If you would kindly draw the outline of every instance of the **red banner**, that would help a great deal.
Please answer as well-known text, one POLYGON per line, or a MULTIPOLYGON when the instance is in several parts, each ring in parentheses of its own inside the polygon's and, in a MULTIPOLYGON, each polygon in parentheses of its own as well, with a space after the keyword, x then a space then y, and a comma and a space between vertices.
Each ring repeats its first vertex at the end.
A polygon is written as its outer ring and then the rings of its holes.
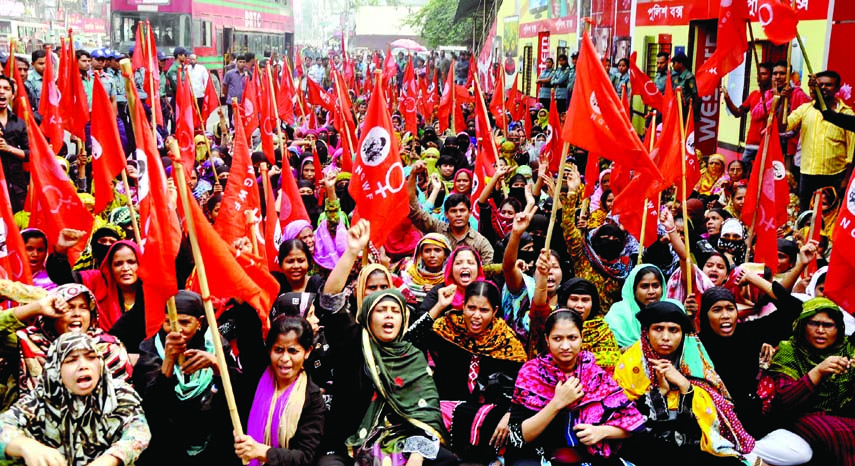
MULTIPOLYGON (((717 149, 717 138, 719 127, 719 115, 721 107, 720 90, 716 88, 713 93, 702 98, 695 130, 695 148, 705 155, 709 155, 715 153, 717 149)), ((694 68, 699 69, 708 58, 712 56, 716 49, 716 29, 710 30, 704 27, 698 27, 695 53, 697 60, 694 68)))

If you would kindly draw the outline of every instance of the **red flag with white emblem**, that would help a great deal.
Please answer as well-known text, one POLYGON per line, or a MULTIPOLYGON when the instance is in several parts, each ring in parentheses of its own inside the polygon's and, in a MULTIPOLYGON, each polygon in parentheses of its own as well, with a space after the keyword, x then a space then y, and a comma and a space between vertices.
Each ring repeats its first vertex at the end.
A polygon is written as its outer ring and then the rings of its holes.
POLYGON ((630 70, 629 68, 631 89, 634 95, 640 95, 643 103, 661 112, 664 111, 665 104, 662 95, 651 78, 638 67, 636 63, 637 52, 632 52, 630 59, 630 70))
POLYGON ((242 110, 242 116, 244 124, 244 131, 248 141, 255 129, 259 127, 259 103, 258 90, 260 74, 256 64, 255 73, 251 76, 247 77, 243 97, 241 104, 242 110))
POLYGON ((348 189, 356 204, 354 222, 363 217, 376 227, 371 229, 371 241, 376 245, 384 245, 388 235, 408 214, 408 208, 401 208, 409 204, 403 165, 400 156, 397 138, 395 137, 390 116, 385 105, 385 95, 381 80, 375 80, 372 96, 369 102, 352 178, 348 189))
POLYGON ((110 101, 99 78, 94 80, 93 87, 93 100, 91 129, 92 151, 92 174, 95 199, 94 213, 98 215, 114 198, 112 182, 126 167, 126 160, 117 126, 117 120, 110 101))
POLYGON ((277 117, 275 114, 273 105, 274 93, 271 87, 272 80, 267 76, 271 71, 269 67, 265 67, 260 82, 260 121, 259 125, 261 138, 262 150, 270 164, 275 164, 274 142, 274 138, 278 137, 274 132, 277 122, 277 117))
POLYGON ((757 18, 761 24, 766 35, 771 42, 777 45, 782 45, 790 42, 797 36, 798 32, 797 30, 798 20, 796 12, 791 7, 788 1, 786 4, 778 0, 759 0, 757 4, 757 18))
POLYGON ((318 105, 330 112, 333 112, 335 108, 335 103, 334 99, 331 95, 321 88, 321 86, 310 79, 307 86, 308 94, 308 103, 314 105, 318 105))
POLYGON ((850 181, 838 213, 832 240, 834 245, 829 260, 828 271, 826 275, 824 294, 850 313, 855 307, 855 282, 852 278, 855 274, 855 256, 852 252, 855 248, 855 177, 851 177, 850 181))
POLYGON ((175 114, 176 126, 175 134, 179 145, 181 162, 185 172, 189 174, 194 169, 195 161, 194 126, 195 104, 194 97, 187 73, 183 68, 179 68, 178 73, 176 96, 176 110, 175 114))
POLYGON ((412 58, 411 56, 405 71, 402 84, 402 100, 400 105, 405 124, 405 130, 413 134, 417 134, 417 111, 416 104, 419 93, 419 88, 415 76, 412 58))

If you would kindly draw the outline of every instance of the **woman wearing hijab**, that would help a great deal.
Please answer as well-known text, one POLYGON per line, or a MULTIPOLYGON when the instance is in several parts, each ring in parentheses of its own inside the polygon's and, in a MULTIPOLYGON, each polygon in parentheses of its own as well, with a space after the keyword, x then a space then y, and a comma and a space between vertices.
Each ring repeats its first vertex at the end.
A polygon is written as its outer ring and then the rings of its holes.
POLYGON ((46 270, 46 263, 48 248, 48 244, 47 237, 43 231, 35 228, 26 228, 21 231, 21 236, 24 243, 25 251, 29 263, 33 285, 49 291, 53 289, 57 286, 49 277, 46 270))
POLYGON ((280 293, 295 292, 306 292, 317 293, 323 285, 323 278, 313 272, 314 266, 313 258, 309 247, 302 241, 298 239, 285 239, 280 245, 278 255, 279 271, 273 271, 273 276, 280 282, 280 293))
POLYGON ((664 300, 644 307, 637 315, 642 327, 641 339, 630 347, 622 356, 615 371, 615 379, 629 398, 647 418, 645 430, 626 441, 621 451, 621 458, 636 464, 658 464, 664 460, 672 464, 739 465, 754 465, 757 458, 751 454, 755 441, 744 429, 734 413, 729 394, 714 368, 699 340, 692 333, 692 325, 680 304, 670 300, 664 300))
POLYGON ((131 353, 136 353, 140 344, 145 337, 145 309, 142 283, 138 275, 140 251, 135 242, 125 240, 114 243, 109 249, 98 270, 71 271, 66 254, 69 249, 83 238, 73 230, 64 230, 48 263, 48 272, 54 282, 59 284, 80 283, 90 290, 96 299, 98 311, 98 324, 100 328, 115 336, 129 348, 131 353))
POLYGON ((151 436, 141 405, 139 396, 130 385, 111 376, 94 340, 83 333, 66 333, 59 337, 49 349, 43 377, 32 391, 21 398, 7 411, 0 415, 0 452, 7 458, 21 458, 28 464, 132 464, 148 444, 151 436))
POLYGON ((18 375, 18 382, 21 393, 27 393, 35 388, 44 371, 44 363, 50 345, 62 335, 70 332, 85 333, 93 339, 110 375, 114 378, 130 382, 132 366, 125 348, 121 342, 98 327, 98 311, 96 299, 89 289, 79 284, 73 283, 59 286, 49 293, 63 303, 64 310, 58 318, 39 317, 32 326, 17 331, 20 360, 18 375))
POLYGON ((258 383, 247 425, 247 434, 235 437, 235 452, 244 461, 253 466, 311 466, 322 437, 324 421, 324 401, 319 387, 310 381, 304 367, 313 349, 313 332, 310 324, 303 318, 283 315, 273 320, 266 342, 270 363, 258 383))
POLYGON ((735 218, 729 218, 721 225, 721 232, 716 245, 716 249, 727 256, 733 265, 738 266, 745 262, 747 251, 747 247, 745 240, 747 233, 745 227, 742 222, 735 218))
POLYGON ((316 313, 317 293, 283 293, 275 300, 269 316, 271 322, 280 316, 293 317, 299 317, 306 320, 310 325, 313 332, 313 340, 309 348, 310 353, 307 357, 305 367, 312 380, 321 390, 324 395, 332 395, 332 377, 331 364, 327 357, 328 345, 323 327, 319 325, 319 318, 316 313))
POLYGON ((94 230, 90 238, 88 247, 79 257, 74 266, 74 270, 97 270, 106 256, 109 249, 112 244, 125 238, 123 229, 117 225, 108 223, 103 226, 94 230))
POLYGON ((607 223, 583 237, 583 233, 577 228, 575 214, 578 192, 581 182, 578 171, 571 167, 568 176, 568 194, 561 194, 563 214, 561 225, 575 274, 578 278, 584 278, 595 284, 599 290, 601 306, 605 309, 621 299, 621 285, 629 276, 632 266, 630 258, 622 254, 626 245, 626 234, 617 226, 607 223))
POLYGON ((637 342, 641 335, 641 325, 636 316, 641 309, 662 299, 664 291, 664 277, 659 269, 655 265, 647 264, 639 264, 632 271, 624 283, 622 290, 622 300, 614 304, 611 309, 605 316, 605 320, 614 334, 617 342, 621 348, 625 349, 637 342))
POLYGON ((610 180, 613 169, 609 168, 600 172, 597 184, 591 197, 591 201, 589 208, 592 213, 601 210, 607 199, 605 195, 606 191, 611 192, 610 180))
POLYGON ((508 409, 515 376, 526 359, 526 353, 516 334, 497 313, 502 303, 498 288, 490 282, 476 280, 465 288, 462 310, 451 310, 443 314, 442 310, 449 309, 457 291, 457 286, 453 285, 442 288, 438 291, 439 301, 430 312, 424 315, 410 328, 408 338, 421 348, 427 350, 434 364, 434 378, 440 398, 445 424, 451 435, 451 449, 462 461, 489 464, 497 459, 497 451, 503 447, 507 439, 509 418, 508 409))
POLYGON ((593 209, 587 221, 587 229, 594 229, 604 224, 604 223, 611 213, 612 206, 615 198, 614 193, 610 190, 604 190, 601 194, 598 208, 593 209))
MULTIPOLYGON (((143 400, 143 404, 152 432, 152 443, 140 459, 139 465, 183 464, 187 465, 220 464, 240 464, 233 447, 234 438, 219 373, 220 369, 216 361, 212 332, 218 329, 205 324, 204 309, 201 295, 181 289, 175 297, 178 328, 172 328, 167 319, 161 330, 140 345, 140 357, 134 368, 133 383, 143 400)), ((240 378, 235 374, 232 379, 238 398, 243 387, 237 382, 240 378)), ((233 361, 229 358, 228 370, 233 371, 233 361)))
POLYGON ((411 263, 405 267, 401 276, 405 284, 414 298, 417 306, 421 304, 426 294, 433 288, 444 284, 444 268, 451 251, 451 247, 448 240, 444 235, 437 233, 428 233, 417 244, 411 263))
POLYGON ((758 388, 758 393, 764 401, 764 411, 780 417, 790 429, 808 442, 813 450, 814 461, 818 464, 829 464, 850 466, 855 464, 855 405, 852 389, 855 379, 851 361, 855 358, 855 345, 845 337, 842 310, 828 298, 814 298, 804 303, 801 313, 793 324, 793 337, 780 343, 758 388))
POLYGON ((544 338, 548 351, 523 365, 516 379, 511 407, 509 447, 505 454, 505 465, 539 465, 557 458, 563 463, 581 463, 593 465, 623 465, 618 456, 619 440, 643 428, 644 418, 627 398, 622 389, 600 365, 593 354, 583 349, 583 317, 576 311, 561 309, 551 313, 545 322, 544 338))
POLYGON ((318 460, 318 465, 329 466, 350 465, 357 461, 378 464, 391 457, 393 464, 400 464, 416 455, 429 465, 458 463, 451 453, 440 444, 447 438, 443 424, 437 391, 429 372, 426 357, 405 338, 405 324, 409 318, 404 296, 398 290, 386 289, 372 293, 365 298, 357 319, 346 312, 325 312, 321 319, 336 358, 334 363, 335 385, 348 386, 348 390, 339 391, 333 399, 330 415, 324 434, 322 451, 331 452, 318 460))
POLYGON ((707 201, 717 199, 721 194, 725 185, 730 181, 725 170, 726 159, 720 154, 712 154, 707 161, 706 167, 702 169, 701 176, 694 188, 694 194, 701 196, 702 200, 707 199, 707 201))
POLYGON ((455 173, 453 183, 453 193, 457 193, 464 194, 471 197, 473 184, 473 173, 470 169, 462 168, 455 173))

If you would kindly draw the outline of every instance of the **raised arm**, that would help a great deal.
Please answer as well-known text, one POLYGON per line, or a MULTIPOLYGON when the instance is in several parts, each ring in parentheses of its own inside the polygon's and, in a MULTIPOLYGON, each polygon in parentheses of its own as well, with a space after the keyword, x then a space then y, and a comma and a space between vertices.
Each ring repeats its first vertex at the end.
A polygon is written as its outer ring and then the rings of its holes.
POLYGON ((370 224, 367 220, 363 219, 351 226, 348 231, 347 240, 347 247, 345 252, 339 260, 330 274, 324 286, 323 292, 326 294, 339 294, 346 286, 348 277, 359 255, 367 246, 370 238, 370 224))
POLYGON ((523 272, 517 265, 518 251, 521 235, 526 231, 537 208, 533 202, 529 202, 523 211, 515 216, 510 236, 507 243, 503 257, 502 268, 508 290, 513 295, 518 295, 525 285, 523 277, 523 272))
POLYGON ((495 190, 497 183, 507 174, 509 170, 509 166, 502 166, 496 168, 494 175, 487 184, 483 190, 477 202, 486 203, 494 190, 495 190))
POLYGON ((810 240, 801 248, 797 257, 797 261, 795 265, 783 278, 780 283, 786 290, 791 290, 808 264, 815 260, 817 256, 818 241, 814 240, 810 240))

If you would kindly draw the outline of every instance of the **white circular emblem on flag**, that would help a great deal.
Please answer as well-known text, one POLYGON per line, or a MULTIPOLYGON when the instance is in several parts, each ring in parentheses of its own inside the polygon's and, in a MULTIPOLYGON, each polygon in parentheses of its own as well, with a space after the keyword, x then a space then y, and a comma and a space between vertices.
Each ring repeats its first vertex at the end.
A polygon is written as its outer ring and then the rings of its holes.
POLYGON ((732 4, 732 0, 721 0, 720 7, 723 8, 729 8, 732 4))
POLYGON ((851 182, 849 186, 848 191, 846 194, 846 204, 850 214, 855 215, 855 182, 851 182))
POLYGON ((685 148, 687 152, 688 153, 694 155, 695 153, 695 135, 694 131, 686 135, 686 144, 685 148))
POLYGON ((4 258, 8 256, 7 241, 7 235, 8 229, 6 224, 4 220, 0 217, 0 258, 4 258))
POLYGON ((92 135, 91 140, 92 144, 91 153, 94 159, 95 160, 99 160, 103 152, 102 147, 97 139, 92 135))
POLYGON ((774 176, 775 181, 779 181, 785 179, 786 175, 786 169, 783 163, 779 161, 772 161, 772 165, 774 176))
POLYGON ((592 109, 596 114, 601 115, 601 110, 599 109, 598 102, 596 94, 593 91, 590 96, 589 101, 590 105, 592 109))
POLYGON ((360 149, 360 154, 363 164, 370 166, 377 166, 383 163, 387 157, 390 151, 391 137, 384 127, 374 126, 367 134, 360 149))

